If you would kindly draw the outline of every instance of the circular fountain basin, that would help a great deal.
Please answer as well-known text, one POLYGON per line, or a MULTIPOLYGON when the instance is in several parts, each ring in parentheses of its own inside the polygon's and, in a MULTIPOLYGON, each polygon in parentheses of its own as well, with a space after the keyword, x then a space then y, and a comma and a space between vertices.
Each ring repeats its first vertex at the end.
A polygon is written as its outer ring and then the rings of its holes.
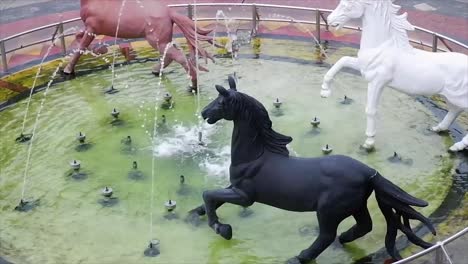
MULTIPOLYGON (((115 86, 121 92, 111 95, 103 94, 111 81, 111 70, 100 70, 52 86, 48 94, 33 144, 32 159, 27 179, 26 197, 41 198, 41 205, 28 213, 12 211, 20 197, 28 144, 13 143, 20 130, 26 102, 22 101, 0 112, 0 132, 3 142, 0 164, 0 254, 15 263, 154 263, 154 259, 144 257, 142 251, 149 239, 156 237, 162 242, 158 263, 281 263, 310 245, 317 236, 318 228, 314 213, 289 212, 258 204, 252 205, 249 217, 239 216, 243 208, 226 204, 218 210, 223 222, 233 226, 233 240, 225 241, 209 228, 205 218, 201 218, 198 226, 180 219, 169 221, 164 218, 165 210, 161 205, 170 198, 176 200, 180 216, 202 203, 202 190, 227 187, 232 123, 223 120, 214 125, 201 124, 205 146, 198 144, 198 98, 187 91, 188 81, 180 65, 171 65, 160 86, 150 71, 153 63, 138 63, 116 68, 115 86), (119 203, 112 207, 104 207, 96 202, 99 190, 108 184, 119 190, 119 203), (90 172, 87 180, 77 181, 66 176, 68 161, 79 158, 90 172), (75 131, 87 131, 87 135, 93 138, 94 147, 86 152, 76 152, 75 131), (163 104, 162 96, 169 91, 178 105, 168 109, 159 107, 154 120, 154 103, 163 104), (115 107, 122 111, 125 122, 122 126, 111 126, 109 110, 115 107), (129 180, 128 173, 134 160, 138 161, 138 168, 146 177, 138 181, 129 180), (151 165, 153 155, 155 159, 154 182, 154 207, 150 208, 152 170, 151 165), (127 151, 120 139, 132 136, 132 151, 127 151), (154 122, 158 123, 153 146, 148 135, 152 133, 154 122), (150 211, 153 215, 153 234, 149 233, 150 211), (185 175, 186 184, 180 186, 179 175, 185 175), (167 119, 163 125, 159 122, 163 114, 167 119), (180 187, 189 188, 180 195, 180 187)), ((209 66, 210 72, 200 74, 200 108, 217 96, 214 84, 227 85, 226 77, 235 71, 239 77, 238 90, 253 96, 263 103, 269 112, 275 130, 295 138, 289 147, 292 155, 307 157, 323 156, 321 148, 326 144, 333 146, 333 154, 345 154, 367 163, 396 184, 413 195, 429 202, 429 206, 418 211, 428 216, 441 205, 450 187, 451 177, 449 172, 455 161, 445 152, 451 141, 450 136, 440 136, 427 130, 438 121, 429 109, 408 96, 389 89, 385 90, 380 108, 378 138, 375 152, 368 153, 358 148, 365 138, 365 107, 367 83, 359 76, 343 72, 337 78, 331 98, 320 98, 321 79, 328 69, 278 51, 294 50, 296 54, 310 54, 312 47, 283 41, 265 41, 262 48, 271 53, 255 60, 249 50, 235 62, 224 58, 209 66), (392 163, 387 160, 396 152, 413 163, 392 163), (309 120, 320 115, 320 133, 314 133, 309 120), (345 94, 354 100, 353 104, 344 105, 340 103, 345 94), (285 103, 277 109, 272 103, 278 97, 285 103)), ((383 247, 386 225, 374 197, 370 196, 369 207, 374 223, 373 232, 345 247, 333 244, 317 259, 317 263, 350 263, 383 247)), ((37 112, 43 93, 37 93, 32 98, 31 113, 37 112)), ((353 219, 347 219, 340 225, 338 233, 345 231, 354 224, 353 219)), ((26 126, 31 129, 35 116, 31 114, 26 126)))

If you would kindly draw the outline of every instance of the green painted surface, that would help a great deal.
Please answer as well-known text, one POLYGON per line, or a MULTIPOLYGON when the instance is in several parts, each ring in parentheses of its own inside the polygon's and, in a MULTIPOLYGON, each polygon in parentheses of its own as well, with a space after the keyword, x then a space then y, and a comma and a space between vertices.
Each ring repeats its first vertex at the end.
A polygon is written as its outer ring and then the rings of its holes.
MULTIPOLYGON (((208 228, 204 218, 198 228, 183 222, 187 211, 200 204, 202 190, 227 185, 231 124, 223 121, 214 126, 202 125, 207 148, 197 146, 197 97, 186 92, 189 80, 180 66, 171 64, 160 88, 156 77, 150 74, 151 62, 116 68, 116 87, 121 92, 106 96, 102 92, 110 86, 111 70, 100 71, 52 86, 46 99, 33 144, 31 166, 27 174, 26 197, 41 198, 41 205, 32 212, 20 213, 12 210, 20 198, 28 145, 12 143, 20 132, 26 101, 21 101, 0 113, 1 154, 0 161, 0 254, 18 263, 281 263, 310 245, 317 235, 317 225, 314 213, 297 213, 284 211, 258 204, 251 207, 253 214, 247 218, 240 218, 241 207, 225 205, 219 211, 222 221, 231 224, 234 230, 233 240, 225 241, 208 228), (167 115, 167 131, 159 129, 153 145, 146 131, 151 134, 154 120, 154 101, 167 91, 172 93, 175 104, 173 109, 157 109, 158 123, 162 114, 167 115), (98 204, 101 188, 110 185, 119 199, 118 205, 107 208, 98 204), (77 181, 67 176, 71 159, 81 160, 83 171, 89 173, 88 179, 77 181), (161 255, 154 259, 143 258, 143 251, 152 237, 161 239, 161 255), (179 220, 165 220, 163 202, 170 198, 176 200, 179 220), (151 156, 155 154, 153 217, 153 234, 150 233, 151 156), (94 146, 86 152, 74 151, 77 144, 75 137, 80 130, 94 146), (133 160, 138 161, 140 170, 147 176, 141 181, 133 181, 127 178, 133 160), (120 111, 124 126, 116 128, 110 124, 110 111, 115 107, 120 111), (135 152, 124 152, 120 140, 128 135, 134 138, 135 152), (178 195, 180 174, 185 174, 189 195, 178 195), (301 236, 298 230, 305 227, 312 232, 301 236)), ((362 154, 357 147, 364 141, 366 84, 362 78, 346 73, 339 74, 331 98, 323 99, 319 97, 320 84, 326 68, 279 61, 240 59, 234 63, 229 59, 219 59, 216 64, 209 64, 210 73, 200 73, 200 107, 204 106, 215 95, 214 84, 226 84, 226 75, 236 71, 240 77, 239 90, 259 99, 269 110, 275 130, 295 138, 290 147, 295 156, 320 156, 322 146, 328 143, 334 148, 334 153, 350 155, 376 168, 386 177, 410 193, 428 201, 430 205, 420 211, 427 216, 439 206, 450 186, 450 171, 454 161, 446 154, 449 138, 430 133, 426 129, 437 122, 430 111, 410 97, 391 90, 385 90, 380 107, 377 153, 362 154), (392 164, 386 160, 395 151, 412 161, 412 165, 392 164), (314 135, 309 122, 315 115, 322 120, 319 135, 314 135), (272 103, 277 97, 285 102, 280 112, 274 108, 272 103), (339 104, 345 94, 355 100, 351 106, 339 104)), ((316 263, 349 263, 384 246, 385 223, 372 195, 368 203, 375 224, 372 233, 345 247, 333 245, 320 256, 316 263)), ((289 42, 262 41, 261 54, 280 56, 295 43, 289 42)), ((26 132, 31 131, 43 92, 33 96, 26 132)), ((300 46, 304 58, 312 57, 314 48, 301 44, 291 52, 297 55, 300 46)), ((348 219, 339 226, 340 233, 355 223, 348 219)), ((259 50, 243 49, 240 53, 253 53, 259 50)))

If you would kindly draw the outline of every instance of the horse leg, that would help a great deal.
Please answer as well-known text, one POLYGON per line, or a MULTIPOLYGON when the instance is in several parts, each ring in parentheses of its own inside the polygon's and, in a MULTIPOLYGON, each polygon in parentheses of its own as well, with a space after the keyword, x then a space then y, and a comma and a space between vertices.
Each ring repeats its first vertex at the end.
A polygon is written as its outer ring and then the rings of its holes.
POLYGON ((455 152, 461 151, 465 149, 468 149, 468 133, 462 140, 456 143, 449 148, 450 151, 455 152))
POLYGON ((153 39, 149 38, 147 38, 148 43, 155 49, 159 51, 161 58, 159 62, 153 67, 152 72, 154 75, 159 76, 162 66, 165 68, 161 70, 164 70, 173 60, 172 56, 170 56, 170 50, 174 48, 174 47, 167 48, 168 43, 167 42, 161 43, 156 42, 158 41, 153 41, 153 39), (164 57, 164 65, 161 64, 162 57, 164 57), (166 53, 166 54, 163 53, 167 52, 166 53))
POLYGON ((337 73, 344 67, 346 67, 351 68, 356 70, 360 70, 360 68, 358 62, 358 58, 354 57, 345 56, 338 60, 328 71, 325 75, 324 78, 321 91, 321 96, 325 98, 330 96, 331 92, 330 87, 331 82, 337 73))
MULTIPOLYGON (((324 213, 321 211, 317 211, 318 220, 319 224, 319 235, 310 247, 302 251, 298 256, 294 258, 289 260, 288 263, 306 263, 316 258, 331 244, 332 244, 336 237, 337 228, 339 224, 345 217, 339 216, 328 212, 324 213)), ((329 210, 329 208, 326 209, 329 210)))
POLYGON ((383 89, 387 82, 380 80, 375 79, 370 82, 368 86, 367 97, 367 108, 366 106, 367 123, 366 134, 367 138, 363 146, 365 149, 370 150, 374 148, 375 142, 376 128, 376 124, 377 106, 382 93, 383 89))
MULTIPOLYGON (((199 216, 204 216, 206 214, 206 210, 204 205, 203 204, 189 211, 189 213, 195 213, 199 216)), ((215 210, 217 209, 225 203, 226 202, 220 202, 218 201, 215 205, 215 210)))
POLYGON ((74 68, 79 59, 81 55, 87 48, 95 38, 95 34, 93 32, 90 28, 86 28, 86 29, 83 33, 83 31, 76 33, 76 37, 80 44, 79 45, 79 50, 75 51, 73 56, 71 60, 68 64, 64 69, 63 72, 66 74, 73 74, 74 70, 74 68))
MULTIPOLYGON (((169 51, 168 52, 168 56, 171 56, 172 59, 177 62, 183 67, 190 77, 191 79, 191 84, 190 88, 192 89, 196 89, 197 87, 197 80, 196 65, 190 63, 191 60, 189 61, 181 50, 175 47, 171 47, 169 51)), ((202 70, 207 70, 205 69, 199 65, 199 69, 202 70)))
POLYGON ((432 131, 436 132, 447 131, 449 127, 463 110, 460 108, 451 104, 450 102, 447 102, 448 108, 448 112, 445 116, 443 120, 436 126, 431 128, 432 131))
POLYGON ((253 200, 248 197, 248 195, 241 190, 236 188, 229 188, 225 189, 222 189, 206 191, 203 194, 203 201, 204 199, 206 213, 208 217, 208 224, 216 233, 220 235, 224 238, 228 240, 232 238, 232 227, 228 224, 224 224, 220 223, 218 217, 216 213, 216 206, 222 203, 230 203, 246 207, 253 204, 253 200))
POLYGON ((356 224, 347 231, 340 234, 339 238, 339 242, 343 244, 348 243, 357 239, 363 236, 368 233, 372 230, 372 220, 369 213, 367 206, 366 204, 365 206, 355 213, 353 215, 356 221, 356 224))

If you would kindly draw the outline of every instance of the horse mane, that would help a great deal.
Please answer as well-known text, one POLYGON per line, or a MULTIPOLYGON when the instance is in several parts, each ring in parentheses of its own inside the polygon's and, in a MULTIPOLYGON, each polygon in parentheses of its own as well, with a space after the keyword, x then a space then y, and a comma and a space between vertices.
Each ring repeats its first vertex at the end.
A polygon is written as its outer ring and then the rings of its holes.
POLYGON ((392 36, 391 37, 397 47, 406 50, 412 50, 413 48, 410 43, 408 38, 407 31, 412 31, 416 28, 407 20, 407 12, 397 15, 401 8, 400 6, 393 4, 393 0, 361 0, 365 3, 371 5, 374 9, 376 15, 381 15, 386 18, 389 16, 390 25, 389 25, 392 36), (378 14, 378 10, 384 13, 382 14, 378 14))
POLYGON ((259 138, 263 141, 264 145, 269 151, 286 156, 289 156, 289 152, 286 146, 288 144, 292 141, 292 138, 278 133, 272 129, 272 124, 267 111, 261 103, 254 98, 246 94, 239 92, 237 92, 232 94, 231 100, 228 101, 231 102, 234 112, 240 119, 248 121, 258 132, 256 138, 259 138))

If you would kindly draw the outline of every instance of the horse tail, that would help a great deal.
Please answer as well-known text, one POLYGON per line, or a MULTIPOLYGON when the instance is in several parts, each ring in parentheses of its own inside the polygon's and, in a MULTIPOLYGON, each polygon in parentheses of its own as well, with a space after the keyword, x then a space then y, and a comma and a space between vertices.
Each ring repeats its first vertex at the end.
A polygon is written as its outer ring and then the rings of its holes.
MULTIPOLYGON (((196 43, 195 38, 199 41, 206 41, 213 44, 213 38, 210 36, 206 36, 213 30, 206 29, 199 27, 197 27, 195 32, 195 26, 194 21, 187 17, 183 15, 179 14, 174 10, 170 10, 169 12, 171 20, 179 27, 187 41, 190 51, 192 59, 195 57, 195 51, 196 43)), ((214 62, 213 57, 203 48, 198 46, 198 51, 199 55, 206 59, 209 58, 214 62)))
POLYGON ((398 229, 400 230, 405 234, 409 241, 423 248, 428 248, 432 246, 432 244, 424 241, 415 234, 411 228, 409 221, 411 219, 415 219, 421 221, 435 236, 436 232, 430 220, 412 208, 411 206, 426 207, 428 203, 412 196, 382 176, 378 172, 371 180, 372 184, 375 191, 375 195, 379 206, 387 222, 387 231, 385 239, 385 245, 388 253, 395 259, 401 259, 401 257, 395 248, 395 242, 398 229))

